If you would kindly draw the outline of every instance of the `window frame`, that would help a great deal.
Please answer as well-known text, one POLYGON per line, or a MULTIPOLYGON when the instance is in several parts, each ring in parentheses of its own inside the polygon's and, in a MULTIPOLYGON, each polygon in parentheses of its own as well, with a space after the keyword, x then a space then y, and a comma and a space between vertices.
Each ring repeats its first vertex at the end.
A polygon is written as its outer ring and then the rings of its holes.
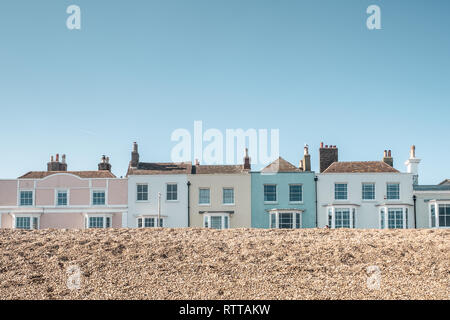
POLYGON ((13 229, 22 230, 39 230, 40 228, 40 214, 13 214, 13 229), (17 225, 17 220, 18 218, 25 219, 29 219, 29 222, 30 228, 18 228, 17 225), (35 218, 36 220, 36 225, 35 222, 35 218))
POLYGON ((397 201, 401 199, 401 184, 398 182, 387 182, 386 185, 386 200, 389 201, 397 201), (398 187, 398 198, 390 198, 389 195, 389 185, 397 185, 398 187))
MULTIPOLYGON (((169 202, 177 202, 179 201, 178 196, 178 183, 172 182, 168 182, 170 183, 166 183, 166 201, 169 202), (176 186, 176 192, 175 190, 176 199, 168 199, 169 193, 169 189, 168 191, 169 186, 176 186)), ((170 191, 171 194, 173 194, 173 191, 170 191)))
POLYGON ((445 206, 450 208, 450 201, 434 200, 430 202, 429 207, 429 224, 430 228, 439 229, 449 229, 450 227, 450 226, 441 226, 440 219, 440 206, 445 206), (434 205, 434 212, 435 224, 433 228, 432 224, 432 211, 431 209, 434 205))
POLYGON ((409 229, 409 220, 408 216, 409 216, 411 210, 409 210, 408 206, 402 205, 385 205, 380 207, 378 212, 379 216, 378 221, 379 219, 379 229, 409 229), (403 227, 401 228, 389 228, 389 220, 393 220, 389 218, 389 210, 398 210, 401 209, 402 211, 402 221, 403 227))
POLYGON ((201 206, 210 206, 211 204, 211 188, 207 187, 199 187, 198 190, 198 205, 201 206), (201 191, 205 191, 208 190, 208 203, 201 202, 201 191))
POLYGON ((225 205, 230 206, 234 206, 235 204, 235 191, 234 187, 223 187, 222 190, 222 204, 225 205), (227 203, 226 201, 225 203, 225 190, 231 190, 232 192, 232 202, 227 203))
POLYGON ((230 229, 231 227, 230 218, 230 214, 228 213, 204 213, 203 216, 203 228, 219 230, 223 230, 230 229), (216 228, 212 228, 211 217, 215 218, 220 217, 221 219, 221 227, 220 229, 216 228))
POLYGON ((150 200, 150 195, 149 184, 144 182, 140 183, 136 183, 136 202, 149 202, 150 200), (139 195, 142 194, 146 194, 142 192, 139 192, 138 188, 142 186, 146 186, 147 188, 146 193, 147 199, 145 200, 139 200, 139 195))
POLYGON ((356 229, 357 222, 358 212, 357 208, 355 206, 347 205, 348 206, 343 205, 341 206, 328 206, 326 212, 327 210, 327 224, 330 229, 356 229), (349 212, 349 227, 340 227, 336 228, 336 209, 340 211, 344 210, 348 210, 349 212))
POLYGON ((91 205, 96 207, 100 207, 108 205, 107 204, 107 194, 106 189, 93 189, 91 192, 91 205), (104 193, 104 203, 102 204, 95 204, 94 201, 94 194, 97 193, 104 193))
POLYGON ((303 184, 289 184, 288 188, 289 190, 289 196, 288 194, 289 199, 289 203, 292 204, 303 204, 303 184), (292 201, 291 198, 291 187, 300 187, 300 196, 301 200, 299 201, 292 201))
POLYGON ((19 190, 18 206, 23 207, 33 207, 35 203, 35 193, 33 189, 23 189, 19 190), (26 193, 24 192, 31 192, 31 204, 22 204, 22 193, 26 193))
POLYGON ((69 202, 69 190, 67 189, 57 189, 55 193, 55 206, 58 207, 68 207, 70 205, 69 202), (61 193, 65 193, 66 195, 66 204, 60 205, 59 202, 59 194, 61 193))
POLYGON ((112 229, 113 227, 113 223, 112 218, 113 220, 113 215, 111 214, 95 214, 87 213, 89 214, 85 214, 85 229, 112 229), (103 222, 102 221, 103 226, 99 228, 100 227, 90 227, 90 219, 93 218, 102 218, 103 222), (109 227, 107 222, 108 221, 109 218, 109 227))
POLYGON ((335 182, 334 185, 334 200, 337 201, 348 201, 349 196, 348 191, 348 183, 344 182, 335 182), (337 185, 345 185, 345 195, 346 195, 345 199, 338 199, 336 196, 338 191, 336 189, 337 185))
POLYGON ((165 226, 165 217, 160 217, 160 223, 161 224, 157 225, 158 218, 157 216, 153 216, 143 215, 144 216, 140 216, 136 217, 136 228, 140 229, 153 228, 164 228, 165 226), (146 221, 144 221, 148 219, 152 219, 153 221, 153 226, 146 226, 146 221), (141 226, 139 226, 139 222, 141 219, 141 226))
POLYGON ((263 199, 265 204, 274 204, 278 203, 278 185, 276 184, 264 184, 263 187, 263 199), (266 187, 275 187, 275 193, 274 191, 275 199, 276 200, 266 200, 266 187))
POLYGON ((273 210, 269 212, 269 228, 272 229, 302 229, 303 223, 302 215, 303 211, 299 210, 273 210), (291 221, 292 227, 290 228, 280 228, 280 214, 290 214, 291 216, 291 221), (275 222, 275 227, 273 224, 274 220, 275 222))
POLYGON ((372 201, 376 201, 376 183, 372 182, 364 182, 361 184, 362 192, 361 197, 362 201, 366 201, 367 202, 372 201), (373 187, 373 191, 371 191, 373 194, 373 198, 369 199, 364 197, 365 196, 365 192, 364 187, 368 185, 372 185, 373 187))

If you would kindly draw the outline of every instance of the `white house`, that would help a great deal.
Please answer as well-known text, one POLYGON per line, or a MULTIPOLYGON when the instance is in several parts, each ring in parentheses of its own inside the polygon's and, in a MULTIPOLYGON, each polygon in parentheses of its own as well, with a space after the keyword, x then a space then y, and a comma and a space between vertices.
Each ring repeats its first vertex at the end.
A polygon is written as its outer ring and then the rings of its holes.
POLYGON ((450 180, 448 179, 437 185, 414 185, 414 194, 416 202, 417 218, 417 228, 450 228, 450 180))
POLYGON ((129 207, 127 221, 127 226, 131 228, 162 227, 176 228, 179 227, 187 227, 189 223, 188 200, 188 181, 187 176, 191 171, 192 164, 188 163, 151 163, 139 162, 138 144, 134 143, 130 162, 127 174, 128 180, 128 199, 129 207))
POLYGON ((412 147, 410 159, 406 163, 409 172, 402 173, 393 167, 393 160, 390 150, 385 152, 383 161, 349 162, 338 162, 338 149, 334 146, 324 146, 322 142, 319 152, 320 162, 320 172, 317 176, 318 200, 318 227, 343 228, 414 228, 415 224, 414 218, 413 183, 417 181, 417 166, 421 159, 415 158, 415 151, 412 147))

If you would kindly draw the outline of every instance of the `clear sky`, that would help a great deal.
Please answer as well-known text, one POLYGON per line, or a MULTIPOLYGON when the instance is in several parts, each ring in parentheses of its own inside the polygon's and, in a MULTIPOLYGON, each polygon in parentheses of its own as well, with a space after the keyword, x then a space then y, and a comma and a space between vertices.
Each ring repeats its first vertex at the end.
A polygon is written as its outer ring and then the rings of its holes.
POLYGON ((32 170, 44 170, 51 154, 66 153, 69 170, 95 170, 102 154, 110 155, 115 175, 125 175, 133 141, 138 141, 142 162, 170 161, 170 152, 175 143, 170 140, 171 133, 179 127, 193 131, 194 120, 202 120, 204 128, 280 129, 280 155, 297 165, 306 142, 311 147, 313 170, 318 168, 318 149, 320 141, 338 146, 341 160, 381 160, 384 149, 392 149, 395 166, 403 172, 411 143, 415 144, 420 158, 420 183, 433 184, 450 177, 450 0, 438 0, 179 0, 105 1, 99 0, 1 0, 0 5, 0 178, 13 178, 32 170), (366 9, 371 3, 381 6, 382 30, 368 31, 366 9), (81 7, 81 30, 68 30, 66 9, 71 3, 81 7))

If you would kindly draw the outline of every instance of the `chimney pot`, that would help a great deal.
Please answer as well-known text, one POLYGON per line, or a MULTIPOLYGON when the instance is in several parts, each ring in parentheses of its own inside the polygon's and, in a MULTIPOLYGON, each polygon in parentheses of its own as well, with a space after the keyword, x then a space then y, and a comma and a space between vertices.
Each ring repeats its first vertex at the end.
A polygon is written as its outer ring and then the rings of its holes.
POLYGON ((324 147, 324 143, 322 141, 320 144, 320 148, 323 148, 324 147))

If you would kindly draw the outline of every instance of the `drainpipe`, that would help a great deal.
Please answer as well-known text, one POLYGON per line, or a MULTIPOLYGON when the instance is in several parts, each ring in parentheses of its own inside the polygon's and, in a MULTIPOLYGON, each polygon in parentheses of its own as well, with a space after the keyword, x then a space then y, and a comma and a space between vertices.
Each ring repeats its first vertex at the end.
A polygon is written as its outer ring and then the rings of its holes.
POLYGON ((416 217, 417 219, 416 212, 416 202, 417 198, 416 195, 413 195, 414 207, 414 228, 417 229, 417 221, 416 217))
POLYGON ((191 184, 189 180, 187 183, 188 191, 188 198, 187 196, 188 206, 187 215, 188 227, 190 227, 190 188, 191 184))
POLYGON ((318 202, 317 189, 317 185, 318 177, 316 176, 314 177, 315 185, 315 209, 316 207, 315 216, 315 225, 317 229, 318 227, 318 202))
POLYGON ((162 193, 158 192, 158 214, 157 227, 160 227, 161 210, 161 194, 162 193))

